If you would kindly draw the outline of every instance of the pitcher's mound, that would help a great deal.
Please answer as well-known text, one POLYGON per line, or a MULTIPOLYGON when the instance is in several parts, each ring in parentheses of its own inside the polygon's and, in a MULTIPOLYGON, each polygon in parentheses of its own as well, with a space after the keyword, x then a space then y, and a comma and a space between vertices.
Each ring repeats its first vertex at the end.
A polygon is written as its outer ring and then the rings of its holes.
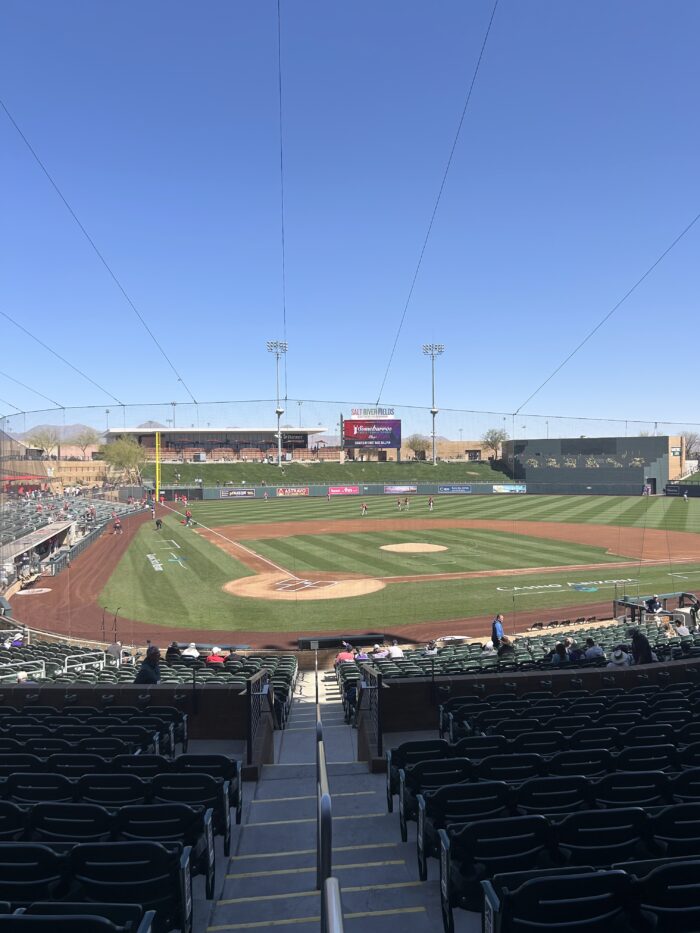
POLYGON ((383 589, 385 585, 381 580, 348 574, 310 572, 296 577, 281 573, 263 573, 228 582, 223 587, 224 591, 236 596, 260 599, 277 600, 321 600, 347 598, 369 594, 383 589))
POLYGON ((380 549, 388 551, 408 553, 435 552, 446 551, 448 547, 433 544, 416 542, 418 543, 402 543, 380 546, 380 549))

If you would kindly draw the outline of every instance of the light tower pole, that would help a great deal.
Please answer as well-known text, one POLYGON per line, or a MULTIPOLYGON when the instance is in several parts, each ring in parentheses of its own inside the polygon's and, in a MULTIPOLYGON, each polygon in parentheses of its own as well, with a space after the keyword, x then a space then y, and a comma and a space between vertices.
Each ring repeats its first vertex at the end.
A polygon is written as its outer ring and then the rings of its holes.
POLYGON ((281 428, 281 417, 284 411, 280 403, 279 380, 279 363, 281 356, 287 352, 288 346, 287 341, 271 340, 266 343, 267 350, 275 355, 276 363, 276 397, 277 403, 275 413, 277 417, 278 467, 282 468, 282 451, 281 428))
POLYGON ((423 344, 422 349, 423 353, 431 358, 432 396, 432 405, 431 409, 432 421, 432 459, 433 465, 436 465, 436 417, 438 410, 435 405, 435 360, 436 356, 442 355, 446 349, 444 344, 429 343, 431 344, 423 344))

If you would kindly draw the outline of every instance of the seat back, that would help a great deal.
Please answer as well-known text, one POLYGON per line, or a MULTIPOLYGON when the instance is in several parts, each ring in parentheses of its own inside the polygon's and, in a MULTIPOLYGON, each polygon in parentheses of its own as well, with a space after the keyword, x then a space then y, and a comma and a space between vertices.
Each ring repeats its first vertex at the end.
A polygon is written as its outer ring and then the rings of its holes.
POLYGON ((148 793, 148 784, 135 774, 87 774, 78 779, 76 790, 77 798, 84 802, 96 803, 103 806, 114 807, 129 804, 140 804, 146 802, 148 793))
POLYGON ((63 883, 68 873, 68 866, 66 860, 44 845, 33 843, 0 843, 0 899, 10 901, 17 906, 30 903, 35 900, 51 899, 59 894, 63 883))
POLYGON ((102 806, 83 803, 37 803, 32 807, 30 815, 30 824, 33 835, 38 840, 46 843, 67 841, 86 842, 96 842, 110 840, 112 832, 112 818, 102 806))
POLYGON ((589 864, 602 867, 609 866, 635 853, 639 844, 649 835, 650 828, 649 817, 642 808, 621 808, 621 809, 580 811, 567 816, 557 826, 557 836, 559 845, 568 856, 572 864, 589 864))
POLYGON ((541 931, 570 929, 575 930, 584 930, 588 933, 607 933, 612 929, 617 929, 617 921, 623 916, 629 900, 632 881, 623 871, 605 871, 593 873, 555 875, 528 880, 516 890, 505 892, 503 910, 508 922, 507 929, 536 929, 541 931))
POLYGON ((518 783, 529 778, 543 774, 545 769, 544 761, 540 755, 529 753, 523 754, 504 754, 488 756, 475 766, 475 774, 479 779, 494 780, 500 780, 510 783, 518 783))
POLYGON ((524 814, 533 813, 551 814, 566 813, 582 809, 591 805, 590 781, 582 776, 534 777, 520 785, 515 796, 515 801, 518 811, 524 814))
POLYGON ((647 772, 616 772, 605 776, 592 786, 591 791, 596 806, 607 808, 626 807, 647 807, 663 805, 670 801, 671 786, 669 777, 664 773, 655 771, 647 772))
POLYGON ((579 775, 590 777, 605 774, 612 770, 614 766, 613 758, 608 750, 590 748, 565 751, 553 755, 548 764, 549 774, 558 776, 579 775))

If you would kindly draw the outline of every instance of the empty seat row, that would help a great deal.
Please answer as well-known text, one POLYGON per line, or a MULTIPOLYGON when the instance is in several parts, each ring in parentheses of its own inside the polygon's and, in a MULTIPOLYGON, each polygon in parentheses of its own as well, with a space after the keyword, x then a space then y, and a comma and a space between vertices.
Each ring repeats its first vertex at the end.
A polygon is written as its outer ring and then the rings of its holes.
POLYGON ((0 903, 0 917, 2 929, 8 933, 154 933, 155 911, 144 911, 139 904, 102 904, 73 902, 37 901, 13 911, 11 905, 6 902, 0 903))
MULTIPOLYGON (((11 909, 26 907, 36 901, 90 903, 96 914, 100 903, 138 905, 145 911, 155 911, 153 928, 156 933, 177 929, 185 933, 192 933, 191 848, 179 844, 167 845, 155 842, 128 841, 78 844, 60 850, 45 844, 20 842, 14 843, 0 843, 0 900, 10 903, 11 909)), ((63 924, 62 931, 80 930, 79 926, 69 927, 63 924)))
POLYGON ((641 808, 575 812, 557 820, 538 815, 474 822, 439 831, 440 847, 440 883, 444 917, 449 918, 452 908, 457 906, 470 910, 480 910, 482 902, 481 882, 503 873, 542 870, 565 867, 610 868, 627 860, 639 860, 699 852, 700 812, 698 805, 682 805, 669 808, 652 818, 641 808))
MULTIPOLYGON (((482 883, 484 898, 484 928, 499 933, 513 933, 526 929, 542 931, 579 930, 588 933, 643 933, 650 930, 659 933, 687 933, 700 929, 700 860, 669 859, 616 865, 612 870, 596 871, 591 868, 559 869, 542 873, 526 872, 503 874, 482 883)), ((444 929, 452 930, 448 919, 444 929)))
POLYGON ((700 771, 672 779, 660 773, 619 773, 607 776, 597 781, 590 781, 581 776, 534 778, 516 787, 500 781, 450 785, 417 794, 400 813, 402 839, 407 841, 407 820, 418 820, 416 845, 420 878, 427 877, 427 857, 439 855, 439 830, 454 830, 460 825, 484 820, 517 816, 544 815, 554 819, 582 810, 608 810, 641 807, 651 814, 671 804, 682 804, 687 833, 683 849, 670 854, 691 854, 697 847, 700 854, 700 803, 700 771))
POLYGON ((215 857, 213 835, 213 809, 178 803, 124 806, 109 810, 97 804, 87 803, 37 803, 23 807, 8 801, 0 801, 0 842, 35 841, 62 848, 63 844, 116 841, 154 841, 169 845, 177 843, 191 848, 191 870, 193 875, 202 874, 206 880, 206 898, 211 899, 214 893, 215 877, 215 857))
POLYGON ((93 754, 54 754, 44 759, 28 753, 0 755, 0 788, 4 787, 1 779, 6 779, 17 773, 32 774, 49 773, 76 779, 92 774, 110 775, 129 774, 144 778, 171 773, 203 774, 210 778, 228 782, 230 807, 236 811, 236 822, 240 825, 242 809, 242 762, 219 754, 187 754, 171 759, 156 755, 126 754, 108 758, 93 754))

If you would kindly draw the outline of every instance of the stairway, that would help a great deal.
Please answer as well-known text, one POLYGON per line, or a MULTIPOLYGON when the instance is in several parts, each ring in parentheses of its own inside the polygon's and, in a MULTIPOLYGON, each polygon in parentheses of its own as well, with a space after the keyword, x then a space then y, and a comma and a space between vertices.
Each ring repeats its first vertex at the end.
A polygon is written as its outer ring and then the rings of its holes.
MULTIPOLYGON (((276 764, 264 766, 258 785, 247 784, 242 824, 234 834, 234 852, 227 867, 222 891, 214 905, 207 932, 266 930, 281 927, 300 933, 318 933, 320 926, 320 896, 316 889, 316 847, 315 690, 313 676, 307 675, 301 696, 296 699, 286 730, 276 735, 276 764)), ((368 774, 366 764, 356 761, 356 732, 344 722, 342 704, 333 672, 320 675, 320 700, 333 809, 333 871, 341 887, 346 932, 385 933, 392 922, 401 923, 402 933, 439 933, 442 929, 436 861, 432 862, 429 882, 418 881, 415 851, 415 827, 406 844, 400 841, 398 814, 386 812, 385 776, 368 774)), ((479 931, 476 915, 455 913, 457 931, 479 931)))

